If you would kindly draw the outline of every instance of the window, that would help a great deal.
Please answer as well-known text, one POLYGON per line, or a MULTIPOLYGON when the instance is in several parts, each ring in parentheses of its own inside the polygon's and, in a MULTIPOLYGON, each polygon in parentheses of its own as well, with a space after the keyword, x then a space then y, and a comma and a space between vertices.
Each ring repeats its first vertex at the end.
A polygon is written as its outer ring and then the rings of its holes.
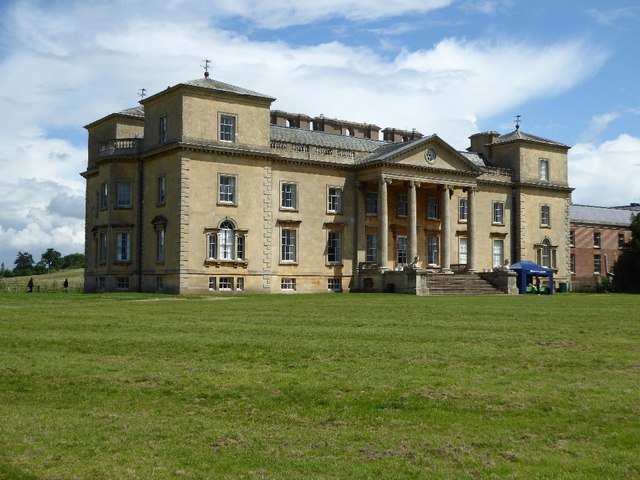
POLYGON ((427 240, 427 261, 430 266, 435 266, 439 265, 439 238, 435 236, 430 236, 427 240))
POLYGON ((281 290, 286 291, 295 291, 296 289, 296 279, 294 278, 282 278, 281 283, 281 290))
POLYGON ((396 217, 408 217, 408 198, 407 194, 397 194, 396 213, 396 217))
POLYGON ((156 291, 158 292, 162 292, 164 289, 164 278, 161 276, 157 276, 156 279, 156 291))
POLYGON ((103 182, 102 184, 101 182, 100 195, 100 210, 104 210, 108 208, 108 184, 107 182, 103 182))
POLYGON ((163 144, 167 142, 167 117, 166 115, 162 115, 159 119, 159 144, 163 144))
POLYGON ((601 233, 599 232, 594 232, 593 237, 593 247, 596 248, 601 248, 601 233))
POLYGON ((492 265, 494 268, 502 266, 504 261, 504 239, 493 239, 493 263, 492 265))
POLYGON ((504 225, 504 202, 494 201, 493 204, 493 215, 492 222, 493 224, 504 225))
POLYGON ((598 274, 597 275, 601 274, 601 256, 599 255, 594 255, 594 274, 598 274))
POLYGON ((226 219, 222 221, 217 229, 207 229, 207 260, 234 261, 244 260, 246 248, 246 230, 239 230, 231 219, 226 219))
POLYGON ((219 291, 232 291, 234 282, 233 281, 233 277, 220 277, 219 282, 219 291))
POLYGON ((244 278, 242 277, 237 277, 236 280, 236 290, 239 291, 244 291, 244 278))
POLYGON ((236 119, 234 116, 226 115, 220 115, 220 126, 219 139, 222 141, 235 142, 236 130, 236 119))
POLYGON ((96 288, 101 291, 105 290, 106 286, 106 277, 100 277, 97 279, 97 283, 96 288))
POLYGON ((282 229, 281 234, 281 262, 297 262, 296 249, 296 237, 297 231, 294 229, 282 229))
POLYGON ((129 277, 116 277, 116 289, 119 290, 128 290, 129 288, 129 277))
POLYGON ((427 218, 430 219, 437 219, 439 218, 438 209, 439 211, 438 199, 435 197, 428 197, 427 200, 427 218))
POLYGON ((165 262, 165 228, 160 226, 156 232, 156 262, 165 262))
POLYGON ((467 238, 465 237, 460 237, 459 240, 459 264, 464 265, 468 264, 467 263, 467 238))
POLYGON ((569 246, 571 247, 575 247, 575 231, 573 230, 571 230, 569 234, 569 246))
POLYGON ((377 215, 378 211, 377 203, 377 196, 378 198, 377 192, 366 192, 366 215, 377 215))
POLYGON ((342 290, 342 286, 341 279, 339 278, 329 278, 331 279, 328 279, 327 287, 328 285, 328 290, 334 292, 341 292, 342 290))
POLYGON ((101 232, 100 235, 99 244, 99 248, 98 257, 99 263, 103 264, 107 262, 107 236, 106 232, 101 232))
POLYGON ((541 211, 540 209, 541 215, 541 222, 540 220, 541 227, 548 227, 551 225, 550 220, 550 206, 548 205, 541 205, 541 211))
POLYGON ((459 201, 459 222, 466 222, 467 220, 467 199, 465 198, 460 198, 459 201))
POLYGON ((575 274, 576 268, 576 255, 574 254, 570 254, 570 273, 575 274))
POLYGON ((231 175, 225 175, 221 174, 219 177, 219 199, 218 199, 220 203, 232 204, 236 204, 236 177, 231 175))
POLYGON ((540 159, 539 168, 539 176, 540 180, 544 181, 548 181, 549 179, 549 163, 548 159, 540 159))
POLYGON ((131 259, 130 254, 130 246, 131 234, 128 232, 116 232, 116 247, 115 256, 116 262, 130 262, 131 259))
POLYGON ((121 208, 131 208, 131 181, 118 181, 116 185, 116 207, 121 208))
POLYGON ((624 248, 626 242, 625 241, 625 236, 623 233, 619 233, 621 234, 618 234, 618 248, 624 248))
POLYGON ((217 284, 216 279, 217 281, 216 277, 209 277, 208 282, 208 289, 211 291, 215 291, 216 289, 217 284))
POLYGON ((396 240, 397 260, 397 265, 407 265, 407 236, 398 236, 396 240))
POLYGON ((281 185, 281 209, 297 209, 297 184, 284 182, 281 185))
POLYGON ((219 259, 225 260, 229 260, 233 259, 234 233, 234 226, 230 221, 225 221, 220 225, 219 238, 219 259))
POLYGON ((536 252, 536 259, 538 264, 547 268, 555 269, 557 264, 556 262, 557 252, 557 246, 552 245, 549 239, 545 239, 541 244, 535 246, 536 252))
POLYGON ((377 236, 374 234, 367 234, 366 239, 367 239, 366 254, 366 262, 377 262, 377 236))
POLYGON ((328 263, 339 263, 342 261, 341 256, 341 232, 330 231, 328 234, 327 257, 328 263))
POLYGON ((338 187, 328 187, 327 194, 327 213, 342 213, 342 188, 338 187))
POLYGON ((159 178, 158 176, 157 189, 157 204, 160 205, 164 205, 166 202, 166 177, 164 176, 160 176, 159 178))
POLYGON ((236 259, 241 260, 245 258, 245 236, 242 235, 238 235, 236 239, 236 259))

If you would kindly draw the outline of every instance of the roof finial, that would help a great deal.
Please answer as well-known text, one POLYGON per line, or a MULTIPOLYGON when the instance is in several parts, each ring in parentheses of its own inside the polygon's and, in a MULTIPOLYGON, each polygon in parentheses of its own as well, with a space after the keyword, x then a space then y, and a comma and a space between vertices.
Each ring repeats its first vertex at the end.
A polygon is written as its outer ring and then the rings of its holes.
POLYGON ((515 118, 514 122, 516 125, 516 130, 519 130, 521 121, 521 115, 516 115, 515 118))
POLYGON ((204 63, 205 64, 200 66, 205 69, 204 77, 207 78, 209 77, 209 72, 208 70, 211 62, 212 61, 206 58, 203 61, 204 63))
POLYGON ((146 96, 146 91, 147 91, 144 87, 138 90, 138 95, 141 100, 145 98, 146 96))

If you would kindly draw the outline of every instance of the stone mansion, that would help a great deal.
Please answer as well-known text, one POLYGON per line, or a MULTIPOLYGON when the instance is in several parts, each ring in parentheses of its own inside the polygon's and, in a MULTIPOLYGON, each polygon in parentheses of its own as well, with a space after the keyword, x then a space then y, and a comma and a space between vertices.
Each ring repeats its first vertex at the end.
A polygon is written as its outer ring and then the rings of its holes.
MULTIPOLYGON (((268 293, 346 291, 390 291, 385 275, 433 275, 484 272, 527 258, 553 270, 557 282, 569 281, 569 210, 572 189, 567 185, 567 145, 516 130, 503 136, 493 131, 471 135, 469 149, 460 152, 436 135, 424 136, 418 132, 272 110, 275 98, 206 77, 181 83, 141 100, 139 106, 108 115, 88 125, 88 166, 82 174, 86 181, 85 291, 129 291, 179 293, 236 292, 268 293)), ((401 291, 416 293, 410 281, 401 291)))

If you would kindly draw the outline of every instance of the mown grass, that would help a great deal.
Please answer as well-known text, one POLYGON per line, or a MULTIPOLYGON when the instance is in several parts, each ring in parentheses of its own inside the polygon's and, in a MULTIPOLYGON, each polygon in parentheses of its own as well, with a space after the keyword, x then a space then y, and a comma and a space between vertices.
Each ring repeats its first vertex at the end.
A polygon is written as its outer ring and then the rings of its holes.
POLYGON ((430 298, 395 295, 356 295, 245 296, 212 300, 207 297, 177 298, 130 294, 81 295, 77 294, 0 295, 0 478, 47 479, 211 478, 268 479, 405 478, 461 479, 484 478, 591 479, 640 477, 640 296, 580 295, 430 298))

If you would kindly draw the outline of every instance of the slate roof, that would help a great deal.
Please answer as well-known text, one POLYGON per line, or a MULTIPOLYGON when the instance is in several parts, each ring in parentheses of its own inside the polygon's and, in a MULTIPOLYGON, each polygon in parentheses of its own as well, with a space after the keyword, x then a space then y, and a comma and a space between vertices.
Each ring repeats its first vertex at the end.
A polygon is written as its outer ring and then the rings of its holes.
POLYGON ((486 161, 482 155, 474 152, 462 151, 457 152, 468 159, 469 161, 477 166, 482 167, 486 167, 487 165, 486 161))
POLYGON ((257 97, 274 101, 276 98, 257 92, 239 87, 209 78, 201 78, 184 82, 179 85, 186 85, 193 86, 231 93, 246 96, 257 97))
POLYGON ((631 222, 631 217, 635 212, 632 210, 626 210, 618 208, 580 205, 570 205, 570 222, 604 225, 621 226, 629 226, 631 222))
POLYGON ((497 138, 494 142, 494 144, 502 144, 516 141, 521 140, 528 141, 562 147, 567 148, 571 148, 564 144, 548 139, 530 134, 526 133, 519 129, 517 129, 512 132, 501 136, 497 138))
POLYGON ((141 105, 140 105, 120 111, 119 114, 130 116, 139 117, 143 118, 144 116, 144 107, 141 105))
POLYGON ((357 151, 372 152, 381 146, 388 145, 388 142, 383 141, 329 133, 304 129, 271 125, 271 141, 276 141, 326 147, 357 151))

